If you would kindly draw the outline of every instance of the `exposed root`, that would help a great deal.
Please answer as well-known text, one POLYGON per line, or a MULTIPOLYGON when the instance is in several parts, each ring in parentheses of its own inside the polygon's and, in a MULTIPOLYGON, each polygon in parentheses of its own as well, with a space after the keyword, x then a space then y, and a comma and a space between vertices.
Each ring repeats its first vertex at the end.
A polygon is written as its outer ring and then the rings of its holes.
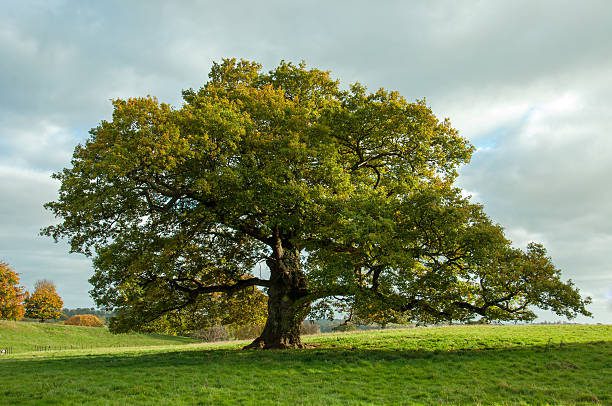
POLYGON ((258 350, 281 349, 301 349, 316 348, 313 346, 304 344, 300 342, 296 343, 279 342, 267 343, 260 337, 249 344, 243 347, 243 350, 258 350))

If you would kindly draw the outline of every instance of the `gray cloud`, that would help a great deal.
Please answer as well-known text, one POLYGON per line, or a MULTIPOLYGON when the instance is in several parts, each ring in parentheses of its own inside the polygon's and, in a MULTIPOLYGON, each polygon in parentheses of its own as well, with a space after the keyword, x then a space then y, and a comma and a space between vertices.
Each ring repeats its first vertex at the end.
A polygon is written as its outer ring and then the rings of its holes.
MULTIPOLYGON (((556 87, 556 81, 545 77, 536 85, 523 87, 520 93, 507 92, 507 96, 502 103, 486 106, 487 94, 479 96, 481 103, 477 102, 483 118, 470 128, 469 118, 464 123, 467 132, 473 133, 475 143, 487 145, 477 152, 470 166, 463 169, 461 184, 468 190, 477 191, 476 199, 484 203, 487 210, 497 221, 506 226, 510 236, 520 247, 532 240, 544 242, 555 262, 563 271, 564 277, 571 277, 582 290, 594 298, 592 309, 597 316, 610 320, 607 295, 612 284, 612 267, 605 259, 612 245, 612 191, 607 187, 609 175, 612 171, 612 143, 608 135, 612 130, 612 125, 607 118, 612 114, 612 108, 608 100, 612 93, 611 66, 605 65, 590 70, 590 74, 564 78, 565 87, 556 87), (496 122, 499 116, 509 119, 514 125, 496 122)), ((471 114, 465 109, 457 115, 467 117, 471 114)))
POLYGON ((151 94, 166 102, 180 104, 180 90, 202 84, 213 60, 231 56, 254 59, 271 68, 281 59, 300 61, 331 71, 345 83, 360 81, 372 88, 383 87, 400 90, 408 99, 426 97, 438 115, 450 117, 457 128, 480 148, 470 165, 463 169, 460 182, 508 232, 518 246, 534 239, 545 242, 556 264, 585 292, 593 296, 597 321, 611 322, 612 271, 607 261, 612 235, 612 193, 606 186, 612 169, 610 129, 612 82, 611 26, 612 5, 607 1, 572 2, 554 1, 371 2, 367 1, 307 2, 288 3, 280 0, 259 2, 163 1, 102 2, 30 1, 3 3, 0 17, 0 186, 7 197, 0 200, 0 257, 12 263, 29 285, 40 276, 55 279, 70 306, 89 305, 87 279, 92 271, 86 258, 66 254, 67 247, 37 236, 38 229, 52 221, 41 204, 54 198, 57 186, 47 175, 67 165, 75 144, 87 138, 87 130, 111 114, 109 99, 151 94))
POLYGON ((68 247, 65 243, 55 244, 49 239, 38 235, 40 227, 53 223, 53 218, 42 209, 42 204, 55 198, 58 184, 49 177, 50 173, 0 166, 0 187, 3 197, 0 203, 0 260, 8 262, 20 275, 22 285, 31 290, 38 279, 50 279, 56 282, 60 294, 68 306, 89 306, 93 303, 87 294, 89 287, 87 280, 92 274, 90 261, 79 255, 67 255, 68 247))

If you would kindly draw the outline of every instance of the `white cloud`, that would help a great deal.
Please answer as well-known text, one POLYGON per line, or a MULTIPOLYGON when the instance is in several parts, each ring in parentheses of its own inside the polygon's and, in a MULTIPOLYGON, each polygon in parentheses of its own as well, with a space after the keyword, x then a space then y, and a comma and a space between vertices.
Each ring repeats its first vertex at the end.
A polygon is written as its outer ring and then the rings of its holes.
POLYGON ((516 228, 509 228, 505 230, 507 236, 512 242, 515 247, 523 249, 530 243, 533 242, 546 244, 545 237, 541 233, 533 232, 521 227, 516 228))
POLYGON ((67 306, 90 306, 92 302, 87 295, 89 288, 87 280, 91 275, 91 264, 89 260, 79 255, 67 255, 68 248, 65 243, 56 244, 48 238, 38 235, 40 228, 54 222, 53 216, 42 207, 45 202, 55 199, 58 187, 58 183, 50 178, 50 173, 8 166, 0 166, 0 189, 4 198, 0 202, 0 260, 7 262, 20 274, 22 284, 31 290, 36 280, 49 279, 54 281, 67 306))
POLYGON ((46 170, 51 170, 60 168, 69 162, 77 139, 71 134, 69 129, 61 126, 45 119, 38 121, 28 120, 24 117, 9 117, 4 120, 0 119, 0 163, 6 166, 25 168, 36 168, 46 170))

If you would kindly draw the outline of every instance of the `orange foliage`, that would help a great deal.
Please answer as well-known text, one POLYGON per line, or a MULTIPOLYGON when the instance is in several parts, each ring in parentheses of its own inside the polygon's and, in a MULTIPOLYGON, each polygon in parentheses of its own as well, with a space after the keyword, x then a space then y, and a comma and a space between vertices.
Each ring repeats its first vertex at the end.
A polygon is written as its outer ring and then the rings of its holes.
POLYGON ((19 284, 19 275, 11 269, 9 265, 3 262, 0 262, 0 319, 17 320, 21 319, 23 317, 25 310, 23 304, 23 302, 27 294, 19 284))
POLYGON ((81 315, 75 315, 64 321, 64 324, 69 325, 81 326, 96 327, 101 327, 105 324, 96 316, 91 314, 83 314, 81 315))
POLYGON ((25 316, 31 318, 38 319, 42 322, 47 319, 56 319, 60 317, 63 305, 63 301, 57 292, 54 284, 50 281, 45 280, 41 280, 36 283, 34 293, 25 300, 25 316))

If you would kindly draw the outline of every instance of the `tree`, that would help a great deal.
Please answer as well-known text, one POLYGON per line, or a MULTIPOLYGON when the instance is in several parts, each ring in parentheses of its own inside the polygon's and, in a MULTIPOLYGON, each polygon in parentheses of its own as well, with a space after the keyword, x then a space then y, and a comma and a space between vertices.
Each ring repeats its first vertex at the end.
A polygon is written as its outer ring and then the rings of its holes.
POLYGON ((563 282, 541 245, 531 245, 525 252, 511 247, 500 226, 491 223, 480 206, 470 203, 454 185, 458 166, 469 161, 473 148, 446 120, 438 120, 424 101, 408 102, 400 94, 382 89, 370 94, 360 83, 343 90, 328 72, 284 62, 266 74, 258 63, 229 59, 214 65, 203 88, 183 91, 184 104, 176 109, 151 97, 114 100, 113 120, 103 121, 90 131, 90 139, 75 149, 71 166, 53 176, 62 183, 58 200, 45 206, 63 221, 42 231, 49 236, 69 239, 72 251, 93 256, 94 270, 92 295, 99 304, 118 310, 118 332, 154 320, 164 314, 206 302, 206 298, 219 293, 229 297, 256 285, 267 290, 268 312, 265 329, 249 348, 285 348, 302 346, 298 326, 313 307, 332 306, 334 298, 349 302, 365 316, 381 308, 415 321, 466 320, 476 317, 509 320, 534 318, 533 305, 571 317, 589 312, 584 308, 590 299, 582 299, 571 282, 563 282), (267 264, 269 278, 254 275, 255 265, 267 264))
POLYGON ((18 320, 22 318, 24 314, 24 309, 23 302, 27 294, 22 286, 19 286, 20 279, 18 274, 12 270, 8 264, 4 262, 0 262, 0 319, 14 320, 18 320))
POLYGON ((25 316, 29 318, 38 319, 41 323, 49 319, 56 319, 60 317, 63 305, 63 301, 56 291, 56 288, 53 282, 46 280, 40 280, 36 282, 34 293, 25 299, 25 316))

